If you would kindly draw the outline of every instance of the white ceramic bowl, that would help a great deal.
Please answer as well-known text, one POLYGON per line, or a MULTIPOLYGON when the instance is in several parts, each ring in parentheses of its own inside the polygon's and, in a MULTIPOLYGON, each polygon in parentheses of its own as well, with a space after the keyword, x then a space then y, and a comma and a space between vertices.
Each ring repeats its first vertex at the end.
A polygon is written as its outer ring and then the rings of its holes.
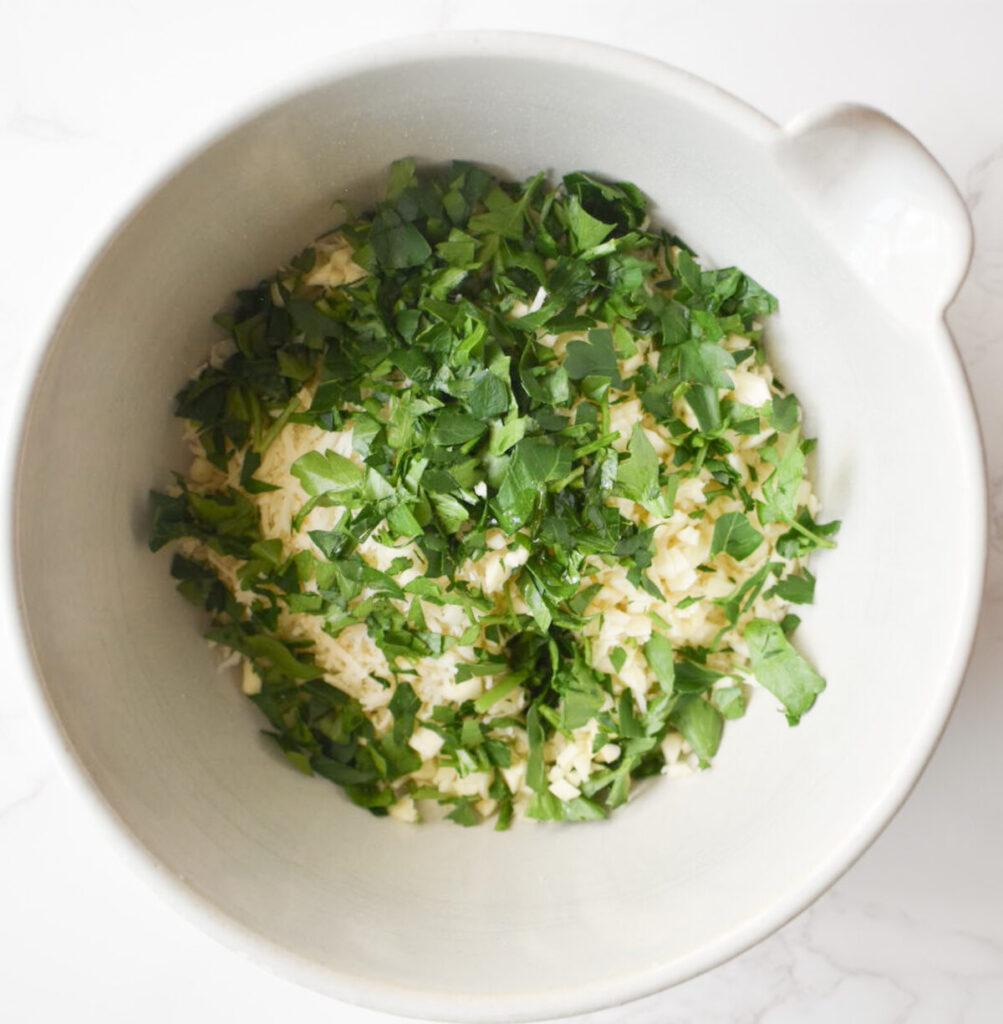
POLYGON ((291 977, 347 1000, 415 1016, 503 1022, 576 1012, 636 997, 692 976, 751 945, 811 902, 871 843, 911 789, 949 714, 969 652, 984 568, 985 504, 981 449, 963 371, 941 317, 968 265, 971 235, 963 204, 942 170, 906 131, 873 110, 840 107, 783 128, 705 83, 648 59, 571 40, 519 35, 471 34, 413 40, 338 59, 330 76, 240 124, 172 173, 115 234, 79 285, 44 356, 26 412, 15 494, 15 534, 20 606, 41 692, 65 746, 170 898, 232 944, 291 977), (793 730, 765 694, 728 733, 711 771, 653 786, 604 824, 463 830, 448 824, 417 828, 368 816, 323 780, 304 781, 263 745, 257 713, 199 640, 199 618, 173 593, 166 558, 146 550, 147 494, 185 461, 170 400, 215 337, 208 320, 236 288, 263 275, 330 223, 332 198, 374 198, 388 162, 407 153, 432 162, 462 156, 514 174, 580 168, 636 182, 656 202, 659 214, 712 262, 740 265, 781 297, 771 334, 772 359, 805 404, 809 432, 821 437, 816 480, 828 516, 844 520, 839 549, 817 559, 818 597, 798 636, 830 684, 814 710, 793 730))

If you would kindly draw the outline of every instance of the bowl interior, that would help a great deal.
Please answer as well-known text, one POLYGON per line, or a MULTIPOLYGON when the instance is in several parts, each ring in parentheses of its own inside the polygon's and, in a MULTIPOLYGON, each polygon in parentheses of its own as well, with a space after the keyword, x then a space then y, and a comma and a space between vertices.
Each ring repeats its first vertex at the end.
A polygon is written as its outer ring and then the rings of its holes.
POLYGON ((759 938, 814 897, 870 840, 912 783, 946 716, 967 643, 979 566, 978 449, 962 379, 942 325, 907 330, 891 321, 794 205, 767 146, 776 129, 683 76, 561 59, 540 51, 506 56, 474 50, 433 60, 414 57, 344 74, 245 123, 182 168, 125 224, 84 279, 49 348, 27 417, 16 501, 16 538, 23 612, 40 677, 56 718, 78 759, 112 809, 181 886, 270 944, 272 962, 341 996, 401 1012, 500 1020, 562 1012, 636 995, 695 973, 759 938), (580 168, 636 182, 657 204, 658 216, 715 265, 739 264, 781 298, 770 336, 772 361, 806 407, 808 432, 820 438, 815 480, 827 517, 844 519, 838 551, 817 558, 818 595, 798 638, 828 680, 828 690, 798 728, 790 729, 768 694, 754 698, 747 718, 730 724, 712 771, 650 786, 608 822, 585 826, 520 826, 507 833, 442 824, 418 828, 370 817, 323 780, 305 780, 285 765, 257 732, 263 721, 199 639, 200 617, 172 592, 167 555, 146 550, 147 493, 185 463, 170 399, 217 337, 209 321, 235 288, 258 279, 335 221, 332 199, 375 197, 387 163, 407 153, 433 163, 461 156, 517 175, 580 168))

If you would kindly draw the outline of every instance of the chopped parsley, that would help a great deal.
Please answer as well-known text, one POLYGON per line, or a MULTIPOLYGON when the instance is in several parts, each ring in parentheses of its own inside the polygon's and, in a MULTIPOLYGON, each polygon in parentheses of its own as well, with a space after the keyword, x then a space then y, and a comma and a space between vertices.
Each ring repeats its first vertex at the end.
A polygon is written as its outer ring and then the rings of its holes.
POLYGON ((230 346, 181 389, 175 405, 215 474, 208 485, 178 476, 172 493, 153 493, 152 549, 185 539, 170 569, 183 595, 208 611, 208 638, 244 656, 261 687, 251 697, 271 726, 266 733, 296 769, 338 783, 355 803, 380 816, 401 800, 430 801, 463 827, 491 816, 505 829, 517 810, 534 818, 576 822, 602 818, 628 798, 632 782, 664 767, 663 740, 675 730, 702 767, 716 754, 725 722, 744 714, 749 671, 778 699, 794 725, 825 684, 787 639, 797 617, 762 618, 763 601, 811 602, 816 581, 802 561, 813 549, 831 547, 838 523, 817 523, 803 502, 806 453, 797 399, 778 388, 760 408, 739 401, 735 377, 763 364, 762 329, 777 301, 739 269, 704 270, 680 238, 649 227, 646 197, 633 185, 574 172, 553 188, 541 173, 521 183, 504 181, 466 162, 420 177, 410 159, 391 166, 386 200, 297 255, 273 277, 239 293, 233 310, 216 318, 230 346), (340 686, 312 643, 282 627, 294 616, 310 616, 334 642, 361 625, 387 664, 368 681, 386 695, 375 712, 340 686), (287 529, 311 541, 293 547, 263 532, 260 506, 278 486, 261 472, 268 451, 296 425, 320 428, 333 442, 301 454, 286 468, 305 494, 287 529), (604 571, 618 568, 649 613, 649 636, 618 635, 602 650, 604 571), (655 565, 665 524, 707 537, 690 584, 671 591, 655 565), (421 659, 441 659, 472 695, 422 700, 421 659), (501 590, 471 583, 469 568, 499 549, 500 535, 510 576, 501 590), (586 742, 590 771, 554 780, 557 748, 586 742), (681 625, 684 613, 713 620, 712 636, 695 646, 681 625), (694 508, 678 497, 692 478, 700 480, 704 501, 694 508), (382 569, 368 553, 375 543, 399 553, 382 569), (701 592, 699 579, 730 579, 730 592, 701 592), (353 273, 332 277, 324 269, 338 251, 353 273), (426 771, 418 733, 434 742, 434 771, 426 771), (443 627, 443 608, 457 609, 462 627, 443 627), (448 785, 480 772, 480 791, 448 785), (306 529, 316 510, 328 510, 327 527, 306 529), (524 792, 512 767, 524 762, 524 792), (351 450, 333 443, 350 432, 351 450))

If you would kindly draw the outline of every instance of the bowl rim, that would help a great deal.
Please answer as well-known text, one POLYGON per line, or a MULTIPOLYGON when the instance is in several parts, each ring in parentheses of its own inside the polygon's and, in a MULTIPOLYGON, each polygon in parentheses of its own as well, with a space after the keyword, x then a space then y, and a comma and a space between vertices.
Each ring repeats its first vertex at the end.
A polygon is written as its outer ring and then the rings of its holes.
POLYGON ((166 903, 219 942, 277 975, 346 1002, 405 1017, 473 1022, 515 1022, 570 1016, 620 1004, 652 994, 711 970, 768 937, 813 903, 847 871, 881 834, 911 793, 936 748, 958 696, 973 648, 986 572, 988 541, 988 502, 985 452, 971 390, 958 350, 943 317, 950 298, 929 325, 950 366, 952 378, 943 383, 954 392, 962 431, 978 453, 979 472, 973 474, 971 510, 974 530, 966 591, 959 599, 965 628, 958 631, 942 687, 880 799, 860 816, 855 827, 805 879, 761 913, 672 963, 648 965, 620 978, 568 988, 493 997, 459 995, 447 991, 417 990, 348 974, 295 953, 234 920, 184 878, 175 874, 130 828, 104 794, 68 738, 41 671, 22 594, 19 517, 22 468, 35 395, 58 336, 90 282, 94 269, 127 231, 152 198, 208 150, 245 125, 301 95, 358 75, 411 63, 478 56, 494 58, 533 58, 559 65, 582 66, 683 96, 765 145, 782 137, 785 129, 746 102, 701 77, 650 56, 583 39, 552 34, 477 29, 410 35, 336 53, 324 63, 287 80, 265 97, 230 109, 217 123, 188 141, 181 154, 146 180, 128 209, 82 257, 80 268, 63 283, 15 386, 13 432, 4 452, 3 478, 10 482, 10 496, 1 513, 11 571, 4 574, 11 614, 15 672, 31 682, 27 688, 32 713, 72 790, 92 809, 109 844, 166 903))

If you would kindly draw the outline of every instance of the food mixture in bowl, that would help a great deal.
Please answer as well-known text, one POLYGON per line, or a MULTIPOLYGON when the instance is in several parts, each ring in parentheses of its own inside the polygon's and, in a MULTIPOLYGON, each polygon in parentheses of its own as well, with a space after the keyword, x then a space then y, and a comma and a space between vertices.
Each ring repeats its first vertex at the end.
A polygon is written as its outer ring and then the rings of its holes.
POLYGON ((176 399, 195 457, 170 492, 153 494, 152 548, 176 541, 171 570, 181 592, 210 613, 209 638, 241 662, 244 690, 269 720, 268 734, 297 769, 336 781, 356 804, 408 821, 441 814, 465 826, 491 818, 503 829, 516 817, 570 821, 601 819, 629 798, 634 779, 705 767, 718 749, 725 720, 740 718, 756 685, 772 694, 793 725, 812 705, 825 683, 789 641, 799 619, 788 608, 812 601, 815 581, 804 560, 814 548, 830 547, 837 523, 821 524, 804 459, 814 444, 801 434, 801 409, 766 363, 761 332, 776 300, 739 269, 704 270, 679 237, 650 227, 645 198, 635 186, 571 172, 553 189, 541 173, 522 183, 505 182, 468 163, 418 177, 410 159, 391 166, 386 201, 309 246, 268 280, 238 294, 235 311, 215 318, 227 335, 176 399))

